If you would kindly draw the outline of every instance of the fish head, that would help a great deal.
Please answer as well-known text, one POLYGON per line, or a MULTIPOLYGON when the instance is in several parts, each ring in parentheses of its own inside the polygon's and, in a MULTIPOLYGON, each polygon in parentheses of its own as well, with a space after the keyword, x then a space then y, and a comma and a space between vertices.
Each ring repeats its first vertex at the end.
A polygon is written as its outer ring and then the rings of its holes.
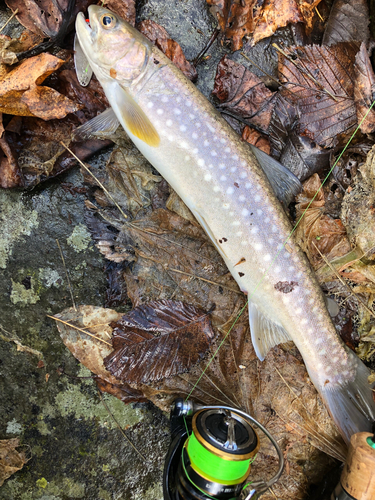
POLYGON ((76 31, 79 42, 89 62, 99 79, 114 79, 123 85, 129 86, 143 74, 147 66, 152 49, 151 42, 147 39, 132 26, 116 14, 107 9, 97 5, 90 5, 88 8, 89 22, 87 22, 83 13, 78 13, 76 21, 76 31))

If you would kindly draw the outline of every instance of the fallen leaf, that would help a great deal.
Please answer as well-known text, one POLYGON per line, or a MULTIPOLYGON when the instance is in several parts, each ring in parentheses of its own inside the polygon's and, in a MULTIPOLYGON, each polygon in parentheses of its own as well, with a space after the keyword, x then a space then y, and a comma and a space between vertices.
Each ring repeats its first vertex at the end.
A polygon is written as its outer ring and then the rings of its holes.
POLYGON ((369 112, 369 109, 373 102, 373 93, 375 89, 375 75, 364 43, 362 43, 359 51, 356 55, 355 62, 355 70, 356 78, 354 88, 354 96, 357 113, 358 124, 360 124, 360 130, 365 134, 372 134, 375 130, 375 112, 372 108, 369 112), (362 121, 366 114, 366 120, 362 121))
MULTIPOLYGON (((65 12, 67 12, 69 4, 72 0, 60 0, 57 2, 53 0, 6 0, 7 6, 14 12, 18 10, 16 17, 21 24, 31 31, 42 37, 55 37, 58 33, 63 22, 65 12)), ((73 24, 77 14, 81 11, 85 11, 87 7, 93 1, 87 0, 80 0, 72 3, 73 9, 70 14, 71 20, 73 24)))
POLYGON ((157 381, 181 373, 187 372, 191 367, 199 362, 207 351, 214 335, 208 314, 202 310, 178 301, 161 300, 151 302, 137 307, 112 324, 113 330, 112 342, 114 351, 104 359, 104 365, 115 377, 130 384, 137 384, 157 381))
POLYGON ((23 61, 16 67, 10 71, 0 83, 0 111, 9 114, 25 116, 35 116, 47 120, 56 118, 60 119, 64 117, 69 113, 73 113, 82 107, 51 88, 40 86, 46 78, 59 68, 64 62, 64 61, 50 54, 44 53, 23 61))
POLYGON ((0 64, 5 64, 10 65, 14 64, 18 62, 17 53, 25 51, 33 47, 42 41, 43 38, 28 30, 25 30, 18 39, 14 39, 5 35, 0 35, 0 64))
POLYGON ((0 487, 3 485, 4 481, 12 475, 19 470, 23 468, 24 464, 28 462, 29 458, 27 458, 25 452, 16 450, 20 445, 19 438, 12 438, 14 439, 0 440, 0 487))
POLYGON ((175 40, 171 39, 169 35, 165 29, 154 21, 150 20, 144 20, 138 24, 137 29, 144 35, 162 51, 185 75, 189 79, 194 82, 197 80, 198 76, 197 72, 193 64, 192 64, 186 59, 181 47, 175 40))
POLYGON ((251 144, 255 146, 263 151, 270 156, 270 144, 268 138, 263 135, 258 131, 247 126, 245 126, 242 133, 242 139, 251 144))
POLYGON ((296 218, 299 222, 296 232, 297 241, 301 247, 306 253, 312 265, 316 270, 323 262, 321 255, 322 253, 329 260, 339 257, 348 253, 351 249, 349 241, 346 235, 346 231, 340 219, 334 219, 325 214, 324 207, 325 203, 323 191, 319 190, 321 183, 318 174, 315 174, 303 184, 303 192, 296 196, 296 218))
POLYGON ((220 102, 219 110, 224 113, 228 113, 239 118, 243 122, 251 126, 255 126, 263 131, 267 131, 270 123, 272 111, 274 106, 274 98, 276 94, 272 92, 266 87, 261 79, 242 65, 224 56, 218 65, 215 80, 213 94, 220 102))
POLYGON ((336 0, 333 4, 326 27, 322 42, 323 45, 333 45, 340 42, 359 43, 363 42, 367 45, 370 39, 369 24, 369 15, 368 6, 366 0, 336 0))
POLYGON ((285 100, 297 109, 298 121, 297 129, 299 134, 308 138, 324 148, 340 147, 344 146, 354 131, 357 124, 356 110, 353 97, 354 93, 354 74, 353 63, 356 51, 350 44, 339 44, 332 47, 317 46, 289 47, 279 54, 279 69, 280 79, 284 85, 280 93, 285 100))

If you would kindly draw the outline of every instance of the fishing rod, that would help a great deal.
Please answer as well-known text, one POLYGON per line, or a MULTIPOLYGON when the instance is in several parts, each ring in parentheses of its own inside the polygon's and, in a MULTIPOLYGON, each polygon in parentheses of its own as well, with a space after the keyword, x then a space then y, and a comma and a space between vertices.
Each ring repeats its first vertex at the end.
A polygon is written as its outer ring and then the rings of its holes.
POLYGON ((255 500, 268 490, 281 476, 284 466, 284 458, 281 450, 276 441, 266 428, 246 412, 229 406, 199 405, 190 400, 175 399, 171 412, 171 430, 172 438, 165 462, 163 478, 163 486, 164 500, 236 500, 242 498, 255 500), (265 434, 274 447, 278 456, 278 470, 272 478, 267 480, 247 481, 252 465, 260 446, 259 438, 254 426, 265 434), (249 490, 246 497, 243 496, 245 489, 249 490))

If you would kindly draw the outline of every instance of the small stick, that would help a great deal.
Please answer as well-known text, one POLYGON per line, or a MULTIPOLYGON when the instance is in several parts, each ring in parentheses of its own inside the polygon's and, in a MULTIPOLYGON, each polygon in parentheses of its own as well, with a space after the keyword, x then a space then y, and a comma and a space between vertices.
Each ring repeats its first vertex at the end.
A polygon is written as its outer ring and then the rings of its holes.
POLYGON ((123 217, 127 219, 128 217, 121 208, 116 201, 105 187, 96 177, 84 163, 61 141, 60 142, 60 143, 79 163, 94 179, 96 181, 106 194, 112 201, 118 209, 123 216, 123 217))
POLYGON ((65 262, 64 256, 58 239, 56 239, 56 242, 58 246, 63 264, 67 280, 70 293, 73 306, 74 310, 77 311, 77 309, 74 298, 73 294, 73 290, 71 284, 67 268, 65 262))
MULTIPOLYGON (((90 336, 97 340, 102 342, 112 347, 112 344, 90 333, 85 330, 78 327, 73 324, 72 324, 54 316, 50 315, 47 314, 46 316, 62 323, 85 334, 90 336)), ((93 328, 97 325, 94 325, 89 328, 93 328)))
POLYGON ((170 268, 168 268, 168 270, 181 274, 192 277, 211 284, 219 286, 228 290, 232 292, 237 293, 243 295, 242 291, 236 290, 216 282, 208 280, 193 274, 181 271, 176 269, 170 268))
POLYGON ((318 10, 317 6, 316 8, 315 6, 315 10, 318 16, 323 23, 324 21, 324 20, 322 16, 318 10))
POLYGON ((16 9, 10 17, 0 29, 0 32, 2 32, 5 28, 16 15, 18 12, 18 8, 16 8, 16 9))
POLYGON ((98 390, 101 401, 105 407, 107 411, 125 439, 132 447, 136 452, 146 463, 150 464, 150 463, 146 458, 135 446, 130 439, 125 433, 116 419, 110 410, 107 404, 103 398, 102 393, 100 390, 98 390))

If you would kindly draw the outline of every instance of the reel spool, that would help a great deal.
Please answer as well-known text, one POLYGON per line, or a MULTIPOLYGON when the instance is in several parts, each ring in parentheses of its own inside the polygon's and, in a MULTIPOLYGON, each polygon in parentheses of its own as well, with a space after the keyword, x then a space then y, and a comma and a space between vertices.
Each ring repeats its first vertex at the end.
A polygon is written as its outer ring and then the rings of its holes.
POLYGON ((246 486, 252 463, 259 448, 259 439, 251 424, 256 424, 260 430, 265 433, 276 449, 279 459, 279 468, 275 476, 269 481, 257 481, 250 485, 251 490, 245 500, 258 498, 263 493, 280 477, 284 465, 284 461, 282 453, 276 442, 264 427, 251 416, 240 410, 225 406, 203 406, 177 399, 171 413, 172 441, 166 458, 163 481, 164 500, 237 500, 246 486))

